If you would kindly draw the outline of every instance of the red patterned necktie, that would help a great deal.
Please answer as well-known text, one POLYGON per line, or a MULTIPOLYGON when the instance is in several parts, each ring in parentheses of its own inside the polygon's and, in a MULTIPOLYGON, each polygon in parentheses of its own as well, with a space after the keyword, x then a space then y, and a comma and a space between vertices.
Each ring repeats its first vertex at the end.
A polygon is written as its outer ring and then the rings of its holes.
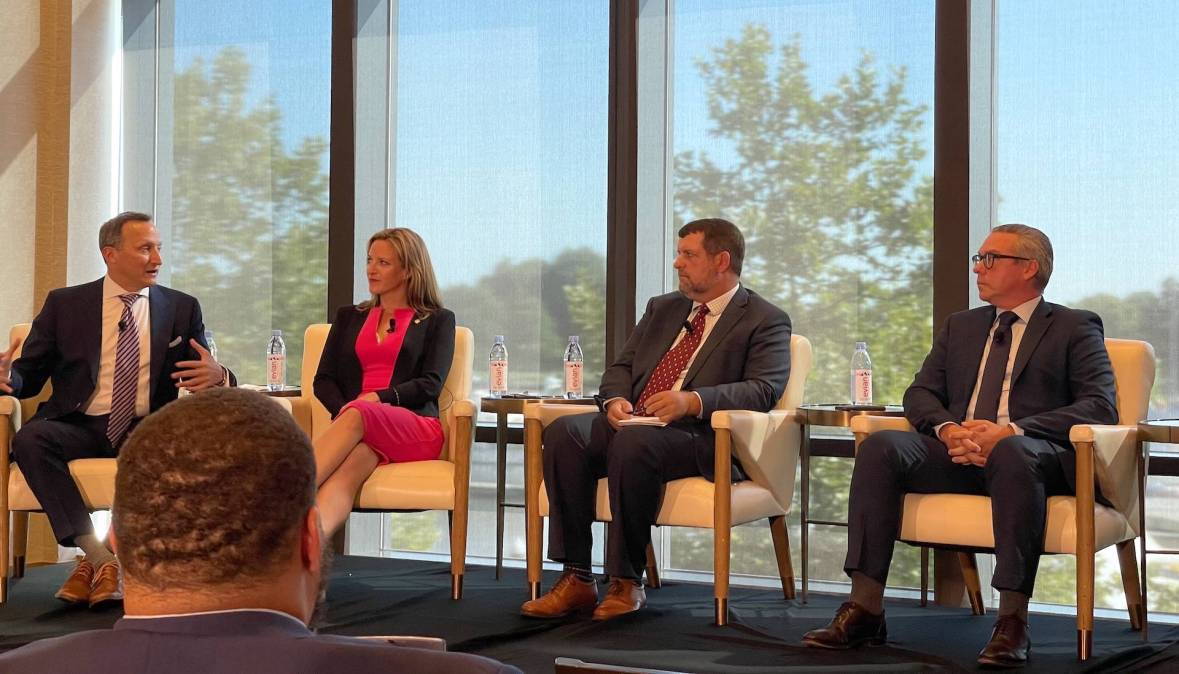
POLYGON ((137 293, 129 293, 118 296, 124 305, 119 323, 119 330, 116 348, 115 368, 112 387, 111 408, 108 420, 107 436, 114 448, 119 447, 135 415, 136 399, 138 383, 140 352, 138 328, 131 311, 132 304, 142 296, 137 293))
POLYGON ((704 329, 705 318, 709 312, 708 306, 702 303, 691 323, 691 328, 679 343, 669 349, 657 365, 640 396, 634 410, 634 416, 646 416, 645 403, 654 394, 670 390, 700 344, 704 329))

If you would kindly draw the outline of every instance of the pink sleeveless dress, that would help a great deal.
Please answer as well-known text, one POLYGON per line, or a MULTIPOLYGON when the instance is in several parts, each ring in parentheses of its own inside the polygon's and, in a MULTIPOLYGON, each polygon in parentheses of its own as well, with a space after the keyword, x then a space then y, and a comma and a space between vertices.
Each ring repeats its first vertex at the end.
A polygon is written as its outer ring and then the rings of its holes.
MULTIPOLYGON (((383 403, 357 400, 346 404, 340 413, 352 407, 361 413, 364 429, 363 441, 377 454, 380 464, 437 459, 441 453, 444 437, 439 418, 420 416, 405 408, 383 403)), ((376 392, 388 388, 406 332, 413 319, 413 309, 400 309, 395 311, 395 332, 384 335, 384 339, 378 342, 377 331, 381 308, 375 307, 370 310, 354 346, 363 371, 362 393, 376 392)))

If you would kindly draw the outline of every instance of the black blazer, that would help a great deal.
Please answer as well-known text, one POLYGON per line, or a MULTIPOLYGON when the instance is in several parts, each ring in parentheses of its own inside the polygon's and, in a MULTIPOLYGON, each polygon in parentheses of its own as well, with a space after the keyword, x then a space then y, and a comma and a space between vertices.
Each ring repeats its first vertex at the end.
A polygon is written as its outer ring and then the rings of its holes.
MULTIPOLYGON (((1115 424, 1118 420, 1113 372, 1104 342, 1102 321, 1095 313, 1040 301, 1026 327, 1013 366, 1008 403, 1010 420, 1028 436, 1047 440, 1058 446, 1062 466, 1071 486, 1075 476, 1075 456, 1068 438, 1070 428, 1077 424, 1115 424)), ((996 312, 992 305, 952 314, 935 339, 934 345, 904 397, 905 416, 919 432, 931 435, 941 422, 963 422, 977 378, 978 370, 996 312)))
MULTIPOLYGON (((39 406, 34 418, 55 419, 81 409, 95 392, 100 359, 102 330, 103 278, 93 282, 54 290, 49 293, 41 310, 34 319, 20 358, 13 363, 11 377, 14 396, 27 399, 38 394, 48 379, 52 381, 53 389, 49 399, 39 406)), ((149 308, 151 328, 150 349, 150 410, 154 411, 177 398, 178 390, 170 377, 177 361, 200 359, 189 343, 190 338, 207 347, 202 314, 199 303, 193 296, 159 285, 149 287, 149 308)), ((229 372, 230 385, 237 383, 229 372)))
MULTIPOLYGON (((382 403, 402 406, 421 416, 439 417, 438 399, 450 369, 454 354, 456 321, 452 311, 440 309, 430 316, 414 318, 406 332, 388 388, 377 392, 382 403)), ((338 415, 342 407, 360 396, 363 380, 363 371, 355 349, 355 344, 368 313, 351 304, 338 309, 323 350, 313 384, 315 395, 334 417, 338 415)))
MULTIPOLYGON (((714 471, 714 434, 709 423, 712 411, 728 409, 766 411, 772 409, 784 391, 790 372, 791 321, 786 313, 755 293, 741 286, 737 291, 695 356, 682 387, 683 391, 696 391, 703 405, 700 418, 686 418, 676 423, 692 432, 698 469, 707 478, 712 480, 714 471)), ((623 397, 635 403, 658 363, 670 348, 691 310, 693 302, 681 293, 674 292, 652 298, 618 358, 603 373, 599 394, 605 398, 623 397)), ((739 465, 734 461, 733 479, 744 478, 739 465)))

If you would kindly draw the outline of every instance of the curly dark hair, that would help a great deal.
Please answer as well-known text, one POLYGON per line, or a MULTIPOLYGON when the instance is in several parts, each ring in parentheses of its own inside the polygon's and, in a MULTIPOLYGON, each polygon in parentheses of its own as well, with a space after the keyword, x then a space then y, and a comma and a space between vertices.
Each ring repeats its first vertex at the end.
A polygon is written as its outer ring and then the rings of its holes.
POLYGON ((152 589, 198 588, 213 585, 247 586, 266 580, 282 559, 288 557, 308 510, 314 505, 316 468, 310 441, 286 411, 262 394, 234 388, 216 388, 185 397, 150 415, 135 429, 120 452, 112 512, 119 559, 128 577, 152 589))

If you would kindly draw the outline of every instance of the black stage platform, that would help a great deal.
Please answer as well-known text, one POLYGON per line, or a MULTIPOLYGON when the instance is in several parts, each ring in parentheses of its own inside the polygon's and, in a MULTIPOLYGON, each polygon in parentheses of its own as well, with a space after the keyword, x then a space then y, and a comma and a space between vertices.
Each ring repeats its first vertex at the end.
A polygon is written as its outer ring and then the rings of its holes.
MULTIPOLYGON (((790 671, 842 672, 859 671, 975 671, 975 656, 988 637, 994 616, 973 617, 967 609, 921 608, 913 602, 892 601, 887 604, 890 636, 888 646, 841 653, 811 650, 798 645, 801 634, 828 621, 841 599, 812 593, 809 605, 781 600, 779 592, 734 588, 731 601, 734 617, 729 627, 713 627, 711 587, 673 582, 648 593, 648 609, 601 625, 589 622, 588 617, 548 622, 519 617, 519 604, 527 597, 522 570, 506 570, 503 581, 495 582, 491 567, 469 566, 463 601, 453 602, 448 599, 449 577, 445 564, 404 560, 347 557, 337 560, 328 595, 328 612, 322 632, 355 635, 430 635, 444 637, 452 650, 476 653, 511 663, 528 672, 553 672, 554 658, 564 656, 591 662, 692 672, 756 673, 790 671)), ((1099 620, 1095 630, 1095 657, 1083 665, 1075 660, 1075 618, 1035 614, 1032 618, 1033 654, 1029 672, 1179 671, 1179 627, 1151 624, 1148 645, 1121 620, 1099 620)), ((64 606, 51 596, 70 570, 69 564, 30 569, 26 577, 12 584, 11 600, 0 609, 0 652, 36 639, 81 630, 109 627, 121 614, 121 606, 99 611, 64 606)))

